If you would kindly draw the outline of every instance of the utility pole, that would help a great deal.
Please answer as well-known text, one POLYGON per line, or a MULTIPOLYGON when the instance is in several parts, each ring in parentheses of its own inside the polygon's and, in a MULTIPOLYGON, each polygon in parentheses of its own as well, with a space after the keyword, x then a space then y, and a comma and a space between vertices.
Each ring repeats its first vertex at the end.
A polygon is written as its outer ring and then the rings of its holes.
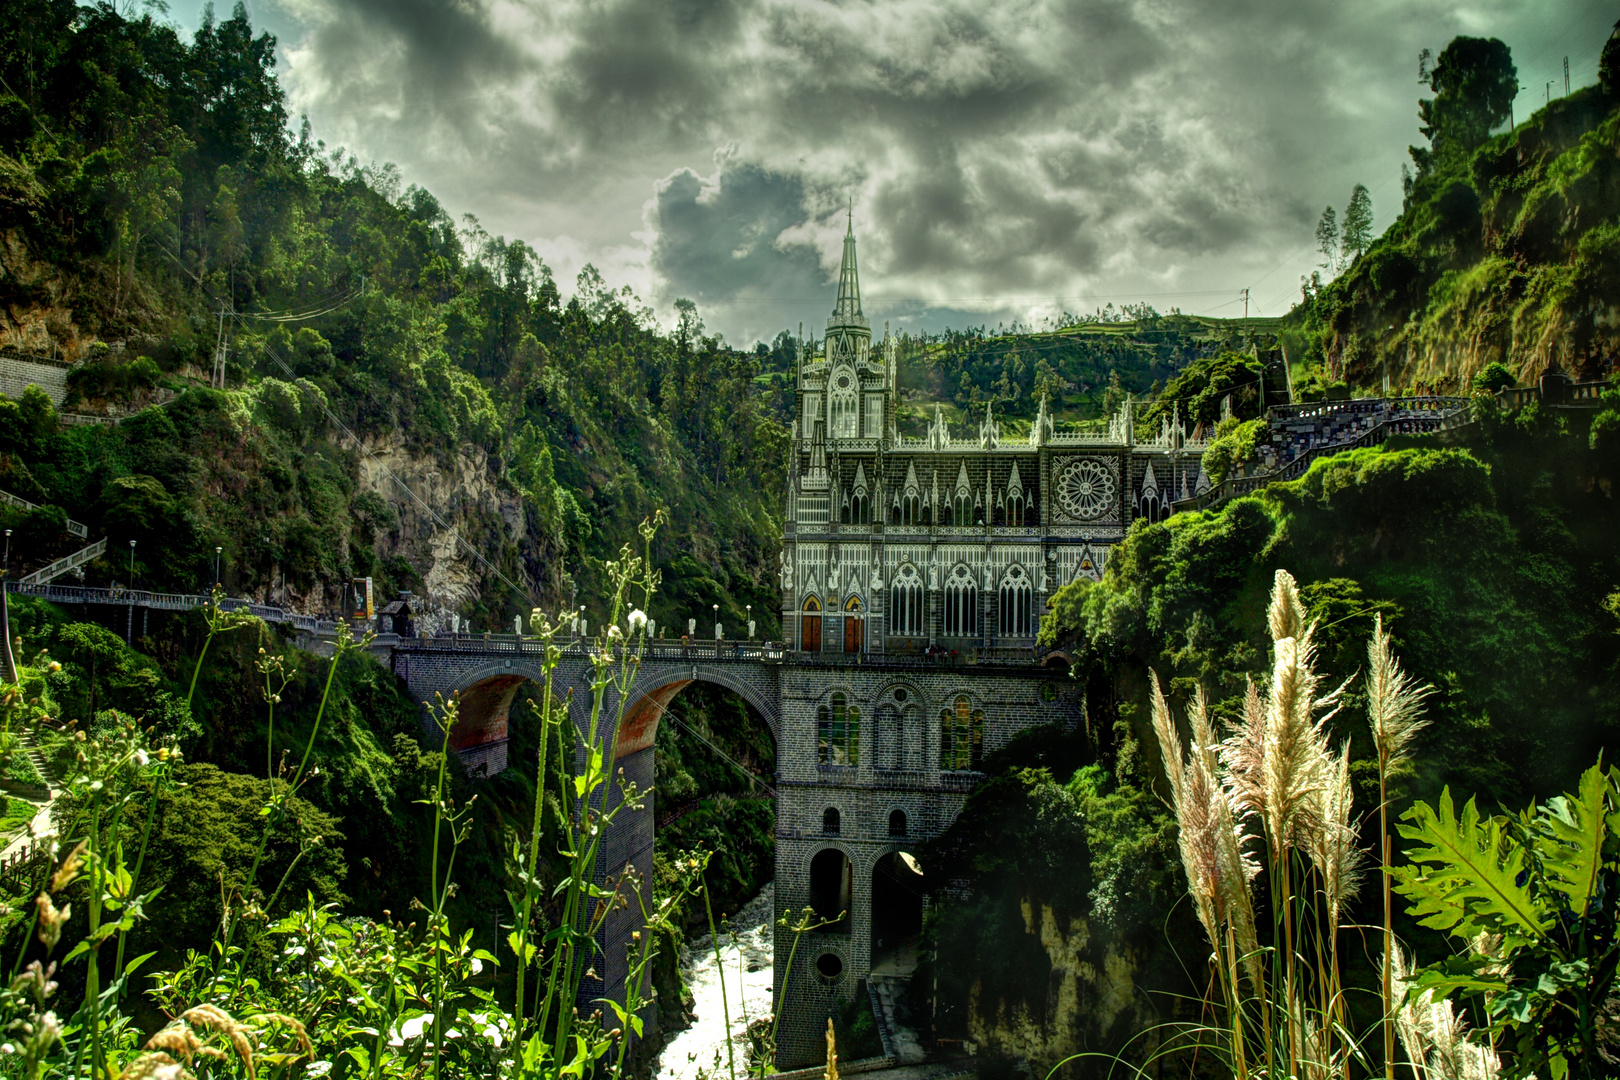
POLYGON ((1545 86, 1546 100, 1546 104, 1550 105, 1550 90, 1553 80, 1547 80, 1545 86))
POLYGON ((214 387, 223 390, 225 385, 225 345, 223 335, 223 330, 225 314, 225 306, 222 301, 218 316, 218 330, 211 383, 214 387))
POLYGON ((1242 291, 1242 296, 1244 304, 1244 318, 1247 319, 1249 312, 1249 288, 1244 288, 1242 291))
POLYGON ((1569 60, 1568 56, 1564 56, 1563 61, 1564 89, 1564 95, 1567 97, 1570 93, 1569 60))

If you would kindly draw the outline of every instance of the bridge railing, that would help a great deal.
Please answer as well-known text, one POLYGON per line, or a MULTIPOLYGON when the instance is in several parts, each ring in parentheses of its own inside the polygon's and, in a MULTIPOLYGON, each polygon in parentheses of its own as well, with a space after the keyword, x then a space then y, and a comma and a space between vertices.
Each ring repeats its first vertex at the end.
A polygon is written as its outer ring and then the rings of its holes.
MULTIPOLYGON (((211 597, 205 594, 175 594, 118 587, 100 588, 14 581, 5 583, 5 589, 15 595, 33 596, 61 604, 98 604, 122 606, 132 605, 149 609, 179 611, 201 608, 210 603, 211 597)), ((267 622, 283 623, 318 636, 335 636, 337 625, 335 621, 289 611, 278 606, 260 604, 241 598, 221 598, 220 609, 227 611, 245 611, 267 622)))
MULTIPOLYGON (((735 640, 681 642, 656 639, 645 643, 642 649, 642 660, 703 660, 783 662, 789 653, 786 648, 775 643, 735 640)), ((537 636, 488 633, 484 634, 439 634, 400 639, 395 648, 406 651, 427 650, 485 653, 513 653, 523 655, 544 655, 545 641, 537 636)), ((564 656, 574 658, 587 657, 594 647, 593 642, 572 640, 557 644, 564 656)))

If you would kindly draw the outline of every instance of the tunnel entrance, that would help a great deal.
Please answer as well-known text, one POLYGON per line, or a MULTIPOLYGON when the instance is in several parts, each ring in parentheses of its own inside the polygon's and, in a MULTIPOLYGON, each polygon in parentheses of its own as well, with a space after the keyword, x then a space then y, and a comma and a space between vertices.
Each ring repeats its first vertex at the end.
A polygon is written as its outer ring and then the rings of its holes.
POLYGON ((923 876, 908 865, 899 852, 892 852, 879 859, 873 870, 872 893, 872 939, 871 943, 872 973, 877 974, 909 975, 917 967, 924 912, 923 876))
POLYGON ((850 861, 843 851, 829 847, 817 853, 812 859, 810 867, 810 904, 819 920, 824 921, 838 920, 835 924, 824 928, 828 933, 849 933, 853 891, 852 869, 850 861))

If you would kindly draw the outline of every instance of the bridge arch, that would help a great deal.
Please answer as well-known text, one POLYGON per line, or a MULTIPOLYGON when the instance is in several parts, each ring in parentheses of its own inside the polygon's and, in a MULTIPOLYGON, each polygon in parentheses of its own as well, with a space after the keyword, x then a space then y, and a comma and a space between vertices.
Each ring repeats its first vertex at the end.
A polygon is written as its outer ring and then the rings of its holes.
MULTIPOLYGON (((761 685, 761 681, 719 665, 674 665, 659 664, 642 666, 626 695, 628 701, 618 733, 614 756, 615 761, 651 747, 656 734, 657 722, 680 692, 694 682, 710 683, 735 694, 764 719, 774 742, 780 743, 780 699, 774 685, 761 685)), ((604 701, 602 724, 611 725, 617 713, 616 701, 604 701)), ((588 721, 589 698, 587 689, 584 704, 588 721)))

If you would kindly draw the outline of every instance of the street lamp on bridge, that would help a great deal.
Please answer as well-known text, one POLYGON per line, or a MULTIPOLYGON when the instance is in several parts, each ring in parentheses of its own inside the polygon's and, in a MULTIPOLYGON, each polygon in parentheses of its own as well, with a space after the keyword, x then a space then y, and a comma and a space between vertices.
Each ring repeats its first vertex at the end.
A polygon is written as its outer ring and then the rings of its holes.
POLYGON ((214 583, 217 588, 221 583, 221 560, 222 546, 216 546, 215 550, 216 554, 216 570, 214 583))
POLYGON ((133 587, 133 562, 137 541, 134 539, 129 540, 130 555, 129 568, 126 585, 126 590, 132 591, 133 587))

